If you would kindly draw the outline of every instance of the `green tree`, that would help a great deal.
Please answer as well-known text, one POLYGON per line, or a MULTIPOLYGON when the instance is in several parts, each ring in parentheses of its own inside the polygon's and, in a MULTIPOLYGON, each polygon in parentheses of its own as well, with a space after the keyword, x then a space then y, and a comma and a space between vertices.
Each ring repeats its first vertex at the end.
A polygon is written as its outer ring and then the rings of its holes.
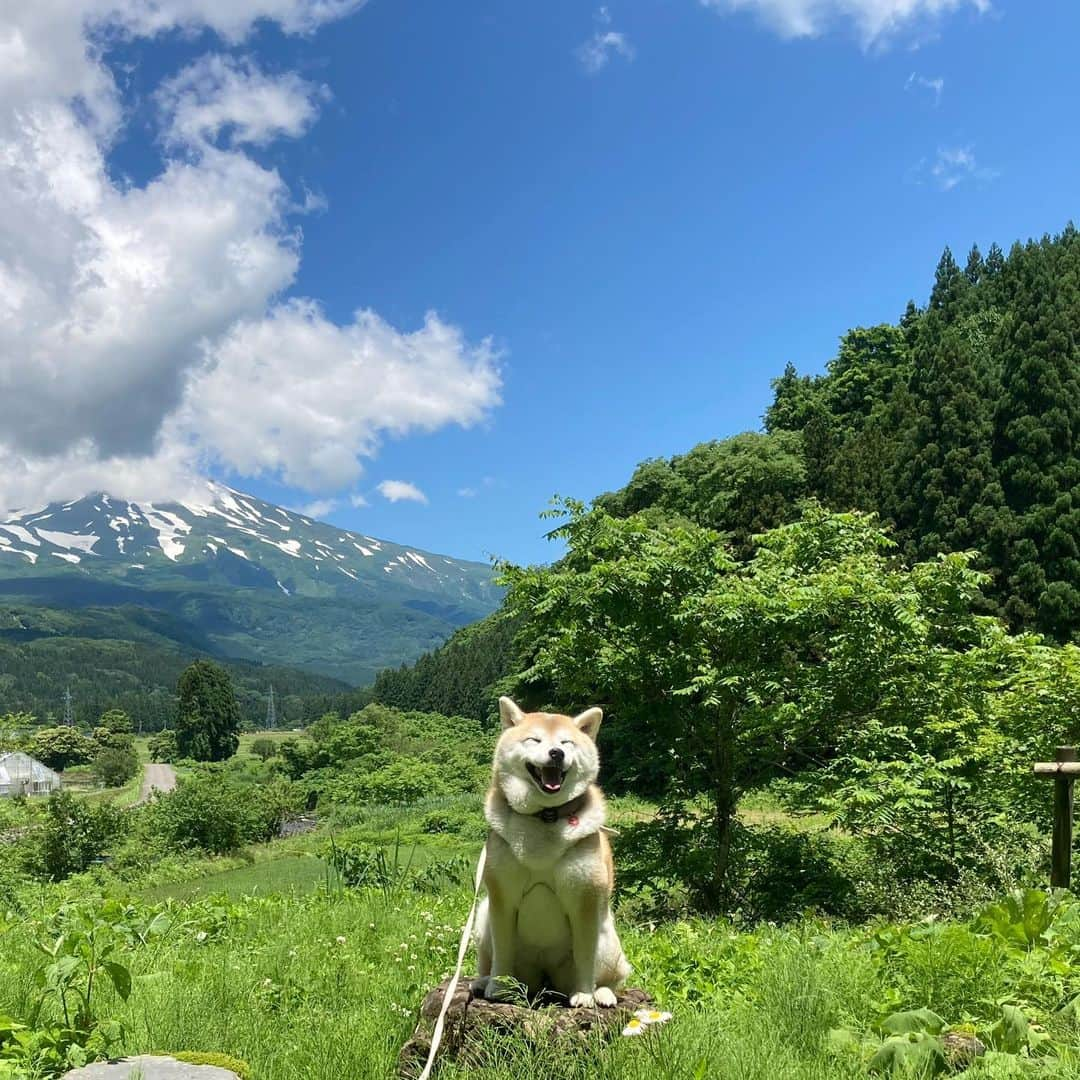
POLYGON ((961 651, 973 632, 972 602, 982 579, 956 554, 906 570, 894 564, 889 541, 871 519, 809 507, 802 520, 766 533, 752 559, 733 561, 716 532, 684 524, 656 528, 642 514, 622 521, 568 502, 566 521, 553 533, 567 544, 566 556, 552 567, 503 568, 508 604, 521 621, 523 644, 533 662, 520 675, 524 698, 537 705, 553 699, 567 708, 598 702, 612 713, 604 749, 607 778, 661 795, 665 814, 690 828, 689 848, 708 853, 707 864, 693 882, 702 903, 715 908, 724 901, 736 807, 742 794, 778 771, 829 758, 843 737, 882 705, 884 692, 917 678, 933 641, 961 651), (710 806, 704 819, 693 808, 703 794, 710 806))
POLYGON ((1005 325, 1002 349, 1002 391, 995 417, 993 452, 1009 514, 996 521, 995 543, 997 558, 1007 578, 1007 612, 1017 625, 1034 624, 1059 638, 1066 638, 1080 621, 1080 340, 1080 238, 1069 230, 1055 243, 1032 244, 1011 255, 1009 271, 1017 284, 1012 316, 1005 325))
POLYGON ((274 756, 277 752, 277 745, 274 739, 266 737, 255 738, 252 744, 251 750, 254 755, 265 761, 274 756))
POLYGON ((94 774, 105 787, 120 787, 136 776, 139 771, 139 763, 137 755, 133 749, 120 746, 105 746, 98 753, 93 762, 94 774))
POLYGON ((133 734, 134 728, 131 718, 123 709, 113 708, 101 714, 99 725, 114 734, 133 734))
POLYGON ((230 677, 222 667, 208 660, 196 660, 184 671, 178 683, 179 710, 176 731, 179 756, 208 761, 220 761, 232 756, 238 748, 241 716, 230 677))
POLYGON ((96 750, 94 741, 72 727, 60 726, 36 730, 29 744, 29 753, 50 768, 64 770, 73 765, 85 764, 91 761, 96 750))
POLYGON ((163 730, 150 737, 148 744, 148 750, 152 761, 159 762, 175 762, 180 757, 175 730, 163 730))
POLYGON ((910 384, 915 400, 915 418, 904 446, 898 451, 895 461, 896 519, 912 555, 925 558, 942 551, 965 550, 985 543, 987 522, 1005 503, 991 454, 993 427, 993 403, 997 389, 996 370, 991 357, 1001 317, 995 312, 979 312, 945 325, 936 313, 929 315, 919 336, 910 384))

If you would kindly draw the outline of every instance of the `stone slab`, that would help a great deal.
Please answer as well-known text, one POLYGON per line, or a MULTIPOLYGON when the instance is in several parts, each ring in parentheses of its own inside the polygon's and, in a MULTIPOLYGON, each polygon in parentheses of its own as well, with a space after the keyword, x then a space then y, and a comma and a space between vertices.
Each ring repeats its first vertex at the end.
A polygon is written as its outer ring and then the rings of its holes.
POLYGON ((98 1062, 66 1073, 61 1080, 128 1080, 133 1077, 142 1080, 240 1080, 236 1073, 216 1066, 190 1064, 165 1056, 140 1055, 113 1062, 98 1062))

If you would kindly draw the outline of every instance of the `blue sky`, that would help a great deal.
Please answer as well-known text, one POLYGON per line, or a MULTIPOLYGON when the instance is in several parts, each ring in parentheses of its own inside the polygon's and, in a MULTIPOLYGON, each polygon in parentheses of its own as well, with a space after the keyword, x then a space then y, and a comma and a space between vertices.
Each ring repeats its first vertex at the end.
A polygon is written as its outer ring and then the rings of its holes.
MULTIPOLYGON (((244 366, 230 382, 232 406, 190 423, 176 442, 204 439, 206 468, 243 489, 295 507, 323 500, 328 518, 345 527, 461 557, 550 558, 538 514, 555 493, 587 498, 625 482, 637 462, 759 426, 773 379, 790 360, 802 371, 821 371, 846 327, 897 319, 909 297, 923 303, 943 244, 958 252, 1058 230, 1077 212, 1076 5, 952 0, 741 0, 645 0, 607 5, 375 0, 341 17, 319 26, 256 21, 248 9, 230 27, 180 16, 156 36, 141 26, 113 36, 102 63, 114 81, 112 134, 96 139, 111 183, 126 196, 152 188, 171 163, 215 161, 210 143, 280 179, 291 205, 268 211, 294 262, 267 274, 264 292, 233 299, 237 319, 297 296, 314 301, 331 338, 363 308, 399 336, 418 331, 430 310, 459 338, 452 348, 463 373, 498 373, 466 400, 444 402, 423 421, 407 410, 353 432, 359 473, 345 465, 304 469, 304 429, 291 432, 293 457, 275 447, 246 452, 293 421, 251 435, 242 425, 263 399, 243 393, 244 366), (209 56, 221 57, 234 82, 293 78, 303 103, 267 133, 232 139, 199 112, 200 138, 178 135, 192 100, 176 76, 209 56), (380 494, 385 481, 414 484, 427 502, 380 494), (221 434, 231 408, 239 429, 221 434)), ((227 319, 212 325, 234 353, 276 349, 276 323, 240 344, 227 319)), ((30 430, 16 447, 25 473, 72 450, 38 443, 30 430)), ((192 410, 163 389, 162 431, 192 410)), ((177 337, 176 355, 204 342, 209 330, 187 327, 177 337)), ((109 434, 88 418, 84 446, 106 446, 109 434)), ((310 365, 331 369, 338 354, 311 348, 310 365)), ((306 340, 292 323, 281 348, 304 350, 306 340)), ((373 371, 372 391, 409 349, 373 371)), ((148 394, 133 376, 117 393, 148 394)), ((160 387, 180 377, 167 361, 160 387)), ((407 392, 423 396, 422 377, 407 392)))

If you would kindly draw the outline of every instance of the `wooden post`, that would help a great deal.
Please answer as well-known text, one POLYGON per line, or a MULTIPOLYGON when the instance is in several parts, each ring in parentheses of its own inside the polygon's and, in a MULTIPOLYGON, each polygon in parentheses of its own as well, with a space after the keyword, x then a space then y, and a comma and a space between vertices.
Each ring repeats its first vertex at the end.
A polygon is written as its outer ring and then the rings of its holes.
POLYGON ((1069 888, 1071 877, 1071 859, 1073 812, 1073 786, 1077 775, 1080 775, 1080 764, 1077 760, 1077 747, 1065 746, 1056 748, 1055 762, 1051 763, 1036 763, 1034 770, 1035 774, 1053 776, 1055 783, 1052 850, 1051 887, 1056 888, 1069 888))

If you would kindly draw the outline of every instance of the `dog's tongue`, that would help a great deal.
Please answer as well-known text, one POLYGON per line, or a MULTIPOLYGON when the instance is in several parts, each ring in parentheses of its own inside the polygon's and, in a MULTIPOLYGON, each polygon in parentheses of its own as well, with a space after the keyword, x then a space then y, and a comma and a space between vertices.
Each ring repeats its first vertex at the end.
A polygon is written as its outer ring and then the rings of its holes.
POLYGON ((540 770, 542 786, 544 790, 552 793, 557 792, 561 789, 563 777, 561 769, 557 765, 543 766, 540 770))

